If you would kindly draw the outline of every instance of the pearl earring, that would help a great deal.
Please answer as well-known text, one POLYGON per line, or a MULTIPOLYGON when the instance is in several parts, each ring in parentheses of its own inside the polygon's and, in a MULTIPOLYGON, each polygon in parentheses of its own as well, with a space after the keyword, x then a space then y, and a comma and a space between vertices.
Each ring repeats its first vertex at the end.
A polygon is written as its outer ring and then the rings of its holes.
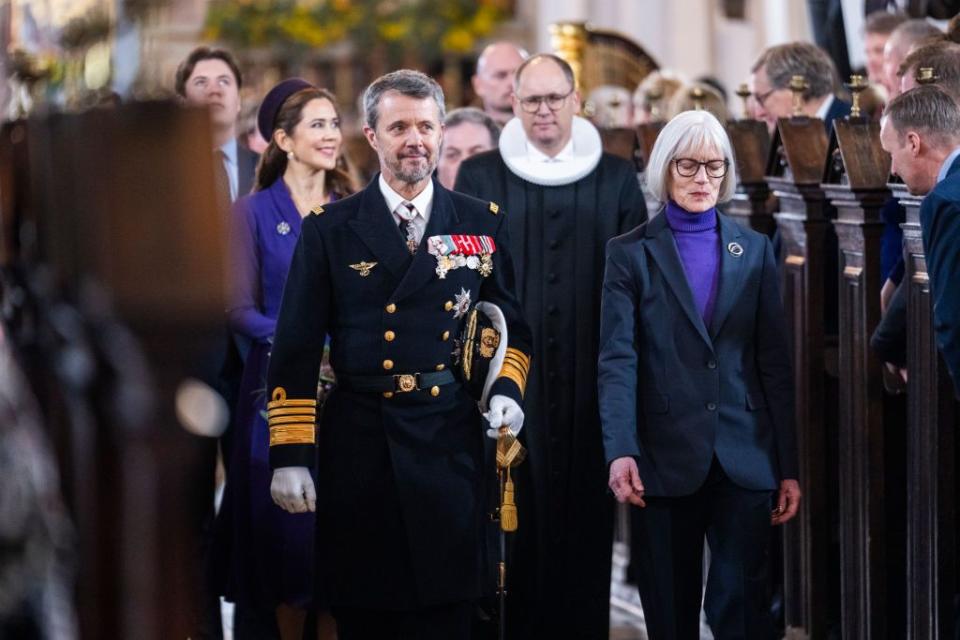
POLYGON ((294 152, 293 151, 289 151, 287 154, 287 156, 288 160, 293 161, 295 158, 294 152))

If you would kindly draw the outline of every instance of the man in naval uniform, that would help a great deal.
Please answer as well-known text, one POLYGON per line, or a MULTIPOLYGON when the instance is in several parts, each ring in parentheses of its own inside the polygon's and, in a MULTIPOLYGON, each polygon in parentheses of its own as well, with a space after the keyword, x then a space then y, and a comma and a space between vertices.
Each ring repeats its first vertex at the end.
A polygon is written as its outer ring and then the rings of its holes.
POLYGON ((529 460, 516 471, 519 528, 508 574, 508 590, 511 604, 508 622, 515 638, 606 638, 608 629, 613 507, 606 489, 607 476, 597 402, 597 368, 600 301, 606 242, 646 221, 646 211, 634 168, 626 161, 602 152, 599 134, 587 121, 575 115, 581 106, 571 67, 556 55, 540 54, 530 58, 517 69, 513 101, 515 117, 503 129, 498 149, 471 157, 461 165, 455 190, 500 203, 506 211, 517 275, 518 294, 533 332, 537 360, 531 373, 524 406, 530 428, 525 433, 529 460))
POLYGON ((338 622, 339 638, 468 638, 475 601, 481 593, 480 549, 483 430, 477 404, 453 372, 455 342, 469 309, 480 300, 500 307, 510 336, 500 372, 489 391, 490 436, 502 425, 517 433, 523 423, 522 402, 531 355, 530 333, 516 300, 506 218, 498 205, 452 192, 432 179, 442 138, 445 99, 438 84, 418 71, 400 70, 376 79, 364 93, 365 135, 379 157, 381 173, 360 193, 317 209, 305 219, 285 287, 268 374, 271 466, 275 469, 271 492, 276 503, 290 512, 317 511, 318 591, 338 622), (319 365, 327 334, 338 385, 326 401, 318 428, 314 428, 319 365))

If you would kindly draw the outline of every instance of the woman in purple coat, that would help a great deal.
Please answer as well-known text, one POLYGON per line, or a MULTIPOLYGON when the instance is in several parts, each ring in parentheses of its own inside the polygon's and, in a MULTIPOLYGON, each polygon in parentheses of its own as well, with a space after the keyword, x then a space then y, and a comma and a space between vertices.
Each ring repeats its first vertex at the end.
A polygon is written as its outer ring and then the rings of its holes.
MULTIPOLYGON (((324 607, 314 588, 314 514, 288 514, 272 502, 270 488, 272 474, 268 459, 269 435, 265 417, 265 381, 268 358, 286 276, 300 232, 302 218, 324 204, 356 191, 351 179, 336 167, 342 144, 340 119, 333 95, 300 79, 288 79, 275 86, 265 97, 258 115, 258 128, 269 144, 260 161, 253 193, 238 200, 234 207, 231 234, 231 287, 228 312, 229 326, 244 348, 245 364, 235 416, 237 439, 221 517, 229 533, 229 567, 225 596, 236 603, 235 637, 301 639, 308 610, 324 607)), ((327 616, 320 615, 320 629, 333 624, 327 616)))

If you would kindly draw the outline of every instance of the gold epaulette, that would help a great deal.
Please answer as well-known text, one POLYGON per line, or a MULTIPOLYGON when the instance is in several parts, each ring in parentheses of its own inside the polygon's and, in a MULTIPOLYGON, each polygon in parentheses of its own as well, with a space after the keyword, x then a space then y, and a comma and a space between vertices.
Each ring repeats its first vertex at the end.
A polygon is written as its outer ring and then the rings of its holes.
POLYGON ((493 202, 490 202, 489 207, 489 211, 495 215, 497 215, 499 211, 499 205, 493 202))
POLYGON ((522 396, 524 394, 528 376, 530 363, 530 356, 515 348, 508 347, 505 356, 499 377, 505 377, 515 382, 519 388, 522 396))
POLYGON ((287 399, 285 389, 281 387, 276 387, 273 392, 271 401, 267 404, 270 439, 270 446, 292 444, 314 444, 316 440, 315 426, 317 401, 309 399, 287 399))

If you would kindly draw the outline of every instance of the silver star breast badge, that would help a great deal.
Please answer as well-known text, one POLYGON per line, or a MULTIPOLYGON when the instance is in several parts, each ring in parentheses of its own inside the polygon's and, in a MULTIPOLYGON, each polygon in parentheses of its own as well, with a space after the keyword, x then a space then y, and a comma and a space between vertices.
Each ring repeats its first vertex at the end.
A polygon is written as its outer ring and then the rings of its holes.
POLYGON ((470 292, 464 288, 461 288, 461 292, 455 295, 454 318, 458 319, 464 316, 470 308, 471 296, 470 292))

